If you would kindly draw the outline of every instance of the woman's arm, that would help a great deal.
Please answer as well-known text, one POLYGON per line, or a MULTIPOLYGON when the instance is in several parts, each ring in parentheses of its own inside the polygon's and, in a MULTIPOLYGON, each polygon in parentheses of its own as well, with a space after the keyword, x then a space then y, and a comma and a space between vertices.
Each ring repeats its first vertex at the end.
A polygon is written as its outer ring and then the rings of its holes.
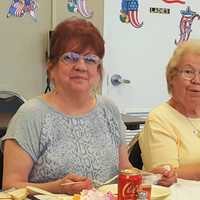
POLYGON ((33 162, 31 158, 14 140, 9 139, 4 142, 4 149, 3 156, 4 154, 3 179, 3 189, 7 189, 13 187, 18 187, 16 188, 23 187, 28 181, 28 177, 30 172, 33 165, 33 162))
POLYGON ((92 184, 90 180, 88 178, 80 176, 73 174, 69 174, 62 178, 57 180, 45 183, 32 183, 28 182, 28 178, 30 173, 33 166, 33 161, 29 155, 14 141, 16 140, 7 139, 4 143, 4 156, 3 179, 3 190, 8 189, 12 187, 19 188, 29 186, 33 186, 55 193, 66 193, 71 194, 78 193, 83 189, 88 189, 92 188, 92 184), (61 184, 66 183, 69 182, 79 182, 79 183, 68 185, 63 185, 61 184))
POLYGON ((200 163, 191 164, 185 165, 179 165, 178 140, 173 133, 173 130, 165 124, 158 121, 159 120, 147 122, 143 131, 139 138, 140 142, 140 146, 142 151, 142 155, 145 166, 145 169, 150 170, 157 167, 168 164, 174 167, 178 178, 180 178, 192 180, 200 180, 200 163))
POLYGON ((128 148, 126 144, 121 144, 119 148, 119 167, 120 169, 133 168, 133 167, 129 161, 128 154, 128 148))
POLYGON ((172 128, 166 123, 163 123, 160 119, 156 118, 152 119, 154 120, 147 120, 144 127, 143 131, 140 134, 139 139, 139 143, 141 150, 142 154, 141 154, 145 170, 150 170, 158 166, 166 165, 169 164, 173 166, 173 167, 177 167, 179 166, 179 162, 178 139, 172 128))
POLYGON ((176 169, 177 175, 180 178, 184 179, 195 180, 200 181, 200 162, 199 164, 195 164, 185 165, 181 166, 176 169))
MULTIPOLYGON (((177 175, 175 170, 171 167, 169 168, 171 169, 165 169, 165 166, 160 166, 158 167, 153 169, 149 172, 162 174, 162 177, 160 181, 159 180, 159 184, 165 186, 169 186, 173 184, 177 179, 177 175)), ((127 145, 124 144, 120 146, 120 169, 133 168, 133 167, 129 161, 128 156, 128 150, 127 145)), ((138 172, 138 170, 139 169, 135 168, 135 171, 138 172)))

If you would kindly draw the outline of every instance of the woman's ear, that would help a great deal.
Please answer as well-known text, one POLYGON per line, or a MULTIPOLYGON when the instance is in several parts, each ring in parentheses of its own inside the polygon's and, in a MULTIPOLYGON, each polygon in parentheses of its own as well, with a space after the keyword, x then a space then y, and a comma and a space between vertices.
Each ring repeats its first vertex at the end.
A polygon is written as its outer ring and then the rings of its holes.
POLYGON ((54 75, 53 70, 54 72, 54 65, 56 64, 51 63, 53 62, 48 61, 47 66, 47 73, 48 77, 51 82, 54 82, 54 75))
POLYGON ((100 83, 100 85, 103 80, 103 66, 100 64, 97 69, 97 71, 99 75, 99 80, 98 80, 100 83))
POLYGON ((96 94, 99 93, 101 93, 102 88, 103 76, 103 72, 104 74, 103 70, 103 66, 101 65, 99 65, 97 69, 98 75, 97 83, 96 88, 96 94))

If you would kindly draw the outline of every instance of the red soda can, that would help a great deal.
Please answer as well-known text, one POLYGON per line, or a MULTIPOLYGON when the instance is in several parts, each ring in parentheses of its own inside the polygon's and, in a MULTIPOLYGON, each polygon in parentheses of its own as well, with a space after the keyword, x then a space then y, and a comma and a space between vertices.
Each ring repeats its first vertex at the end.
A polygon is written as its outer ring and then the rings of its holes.
POLYGON ((136 172, 135 169, 125 169, 120 172, 118 179, 118 200, 137 200, 137 191, 139 188, 142 182, 142 175, 136 172))

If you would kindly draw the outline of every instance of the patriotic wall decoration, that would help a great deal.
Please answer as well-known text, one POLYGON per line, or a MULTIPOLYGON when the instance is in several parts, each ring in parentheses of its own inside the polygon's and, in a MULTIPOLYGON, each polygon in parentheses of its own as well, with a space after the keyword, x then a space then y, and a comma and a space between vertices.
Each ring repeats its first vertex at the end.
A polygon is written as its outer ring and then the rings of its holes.
POLYGON ((138 11, 139 5, 138 0, 122 0, 121 3, 120 20, 124 23, 131 23, 131 25, 135 28, 141 28, 143 26, 143 22, 139 22, 138 17, 138 11))
POLYGON ((30 13, 29 14, 33 19, 35 21, 37 20, 36 15, 36 11, 38 7, 38 5, 37 0, 12 0, 12 2, 9 8, 7 15, 7 17, 13 16, 18 17, 23 17, 26 13, 30 13))
POLYGON ((185 4, 185 1, 183 0, 162 0, 166 3, 174 3, 185 4))
POLYGON ((175 39, 175 44, 177 45, 181 42, 189 39, 190 35, 191 31, 192 33, 192 29, 191 27, 194 19, 197 18, 199 21, 200 19, 200 15, 193 11, 192 11, 190 7, 189 6, 185 9, 187 10, 181 10, 180 12, 182 16, 180 20, 180 26, 179 24, 180 33, 180 37, 178 41, 176 40, 175 39))
POLYGON ((76 13, 80 13, 83 17, 88 18, 92 17, 93 13, 93 12, 89 10, 86 6, 86 0, 68 0, 67 6, 68 10, 68 11, 76 13))

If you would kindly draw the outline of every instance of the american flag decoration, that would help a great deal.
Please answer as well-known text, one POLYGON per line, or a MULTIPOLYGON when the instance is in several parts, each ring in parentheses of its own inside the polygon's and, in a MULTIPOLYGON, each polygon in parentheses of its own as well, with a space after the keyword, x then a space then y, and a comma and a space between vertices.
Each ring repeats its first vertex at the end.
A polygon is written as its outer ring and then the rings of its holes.
POLYGON ((190 6, 189 6, 185 9, 187 10, 181 10, 180 12, 182 16, 179 24, 180 34, 179 34, 180 36, 178 41, 176 40, 175 39, 175 44, 177 45, 182 42, 188 40, 190 36, 191 31, 192 33, 192 29, 191 27, 194 19, 197 18, 199 21, 200 19, 200 15, 195 12, 191 10, 190 6))
POLYGON ((36 15, 36 11, 38 7, 38 5, 37 0, 12 0, 12 2, 9 8, 7 15, 7 17, 13 16, 18 17, 22 17, 27 13, 29 13, 31 17, 32 17, 34 21, 37 21, 36 15))
POLYGON ((86 4, 86 0, 68 0, 67 5, 68 11, 71 12, 76 13, 80 13, 83 17, 88 18, 92 17, 93 13, 92 11, 87 8, 86 4))
POLYGON ((139 5, 138 0, 122 0, 121 4, 120 17, 121 22, 126 23, 131 23, 131 25, 135 28, 141 28, 143 26, 143 22, 139 22, 138 17, 138 11, 139 5))
POLYGON ((185 1, 181 0, 162 0, 166 3, 174 3, 185 4, 185 1))

